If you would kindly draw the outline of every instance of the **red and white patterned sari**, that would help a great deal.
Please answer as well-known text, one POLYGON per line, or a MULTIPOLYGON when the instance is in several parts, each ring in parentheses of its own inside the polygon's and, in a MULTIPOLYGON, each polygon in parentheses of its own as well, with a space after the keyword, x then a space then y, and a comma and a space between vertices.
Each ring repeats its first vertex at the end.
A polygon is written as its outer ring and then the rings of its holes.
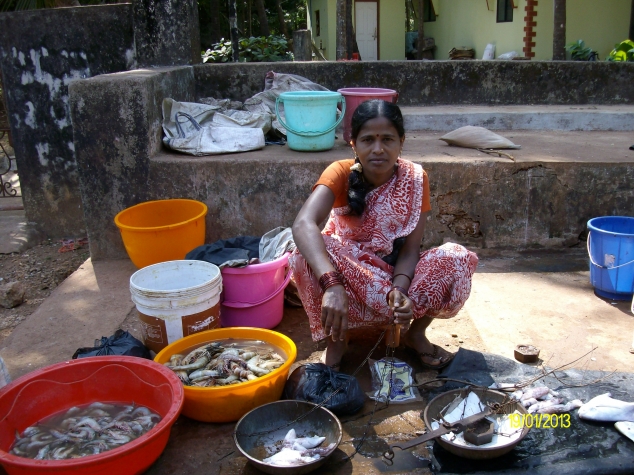
MULTIPOLYGON (((390 180, 366 195, 366 209, 361 217, 348 216, 349 206, 333 209, 322 233, 328 254, 335 269, 343 275, 345 288, 349 298, 348 329, 389 324, 389 311, 386 296, 391 287, 393 267, 381 259, 392 252, 394 240, 409 235, 415 228, 420 217, 423 191, 423 170, 421 166, 398 158, 398 169, 390 180)), ((471 288, 471 278, 479 260, 474 253, 457 244, 448 243, 436 248, 422 252, 408 293, 413 305, 414 319, 427 315, 436 318, 449 318, 456 315, 469 296, 471 288)), ((317 279, 297 249, 291 256, 289 261, 301 300, 308 315, 313 340, 317 341, 326 337, 321 325, 321 312, 322 294, 317 279)))

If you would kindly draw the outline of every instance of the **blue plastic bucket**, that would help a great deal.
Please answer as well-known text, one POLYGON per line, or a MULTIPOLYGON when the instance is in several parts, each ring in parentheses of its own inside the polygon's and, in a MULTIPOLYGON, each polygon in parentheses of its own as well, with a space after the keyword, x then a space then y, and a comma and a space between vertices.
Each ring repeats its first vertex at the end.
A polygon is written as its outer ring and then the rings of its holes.
POLYGON ((277 119, 287 132, 287 142, 290 149, 298 151, 318 151, 329 150, 334 146, 335 134, 335 129, 343 119, 345 114, 345 102, 343 97, 339 92, 325 91, 295 91, 281 93, 276 102, 276 113, 277 119), (284 103, 285 121, 279 116, 279 103, 284 103), (342 103, 342 112, 337 120, 337 104, 342 103))
POLYGON ((631 300, 634 293, 634 217, 607 216, 590 219, 587 224, 589 231, 587 242, 590 261, 590 281, 598 295, 606 298, 622 300, 631 300))

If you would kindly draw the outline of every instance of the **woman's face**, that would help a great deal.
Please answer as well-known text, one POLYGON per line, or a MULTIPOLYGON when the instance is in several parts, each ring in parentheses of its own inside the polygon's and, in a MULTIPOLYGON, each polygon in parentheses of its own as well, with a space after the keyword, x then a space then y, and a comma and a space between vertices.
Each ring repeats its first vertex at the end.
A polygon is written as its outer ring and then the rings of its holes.
POLYGON ((363 168, 363 174, 368 178, 380 181, 385 177, 389 178, 393 174, 395 165, 400 154, 403 145, 404 137, 399 137, 398 132, 391 122, 386 117, 377 117, 366 122, 361 128, 357 137, 352 142, 353 148, 356 152, 363 168))

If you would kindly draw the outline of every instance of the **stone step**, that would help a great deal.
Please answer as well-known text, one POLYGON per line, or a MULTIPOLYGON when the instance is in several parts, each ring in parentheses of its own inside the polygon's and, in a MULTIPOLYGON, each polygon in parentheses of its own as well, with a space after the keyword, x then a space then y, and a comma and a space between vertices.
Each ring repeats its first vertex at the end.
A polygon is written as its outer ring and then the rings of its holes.
POLYGON ((542 130, 575 131, 634 131, 634 105, 585 105, 547 106, 542 105, 500 106, 405 106, 401 107, 404 118, 405 129, 409 131, 425 130, 440 131, 451 131, 467 125, 484 127, 491 130, 542 130))

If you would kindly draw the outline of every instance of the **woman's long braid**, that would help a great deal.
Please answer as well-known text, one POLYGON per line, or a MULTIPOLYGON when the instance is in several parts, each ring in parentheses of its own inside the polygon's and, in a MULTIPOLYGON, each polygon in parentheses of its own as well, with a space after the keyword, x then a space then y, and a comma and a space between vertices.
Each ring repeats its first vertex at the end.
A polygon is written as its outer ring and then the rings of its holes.
MULTIPOLYGON (((364 179, 362 172, 358 171, 351 171, 349 175, 348 200, 348 204, 350 208, 350 212, 349 215, 356 216, 360 216, 362 215, 366 205, 365 200, 368 189, 367 183, 364 179)), ((358 158, 355 158, 355 163, 360 163, 358 158)))

